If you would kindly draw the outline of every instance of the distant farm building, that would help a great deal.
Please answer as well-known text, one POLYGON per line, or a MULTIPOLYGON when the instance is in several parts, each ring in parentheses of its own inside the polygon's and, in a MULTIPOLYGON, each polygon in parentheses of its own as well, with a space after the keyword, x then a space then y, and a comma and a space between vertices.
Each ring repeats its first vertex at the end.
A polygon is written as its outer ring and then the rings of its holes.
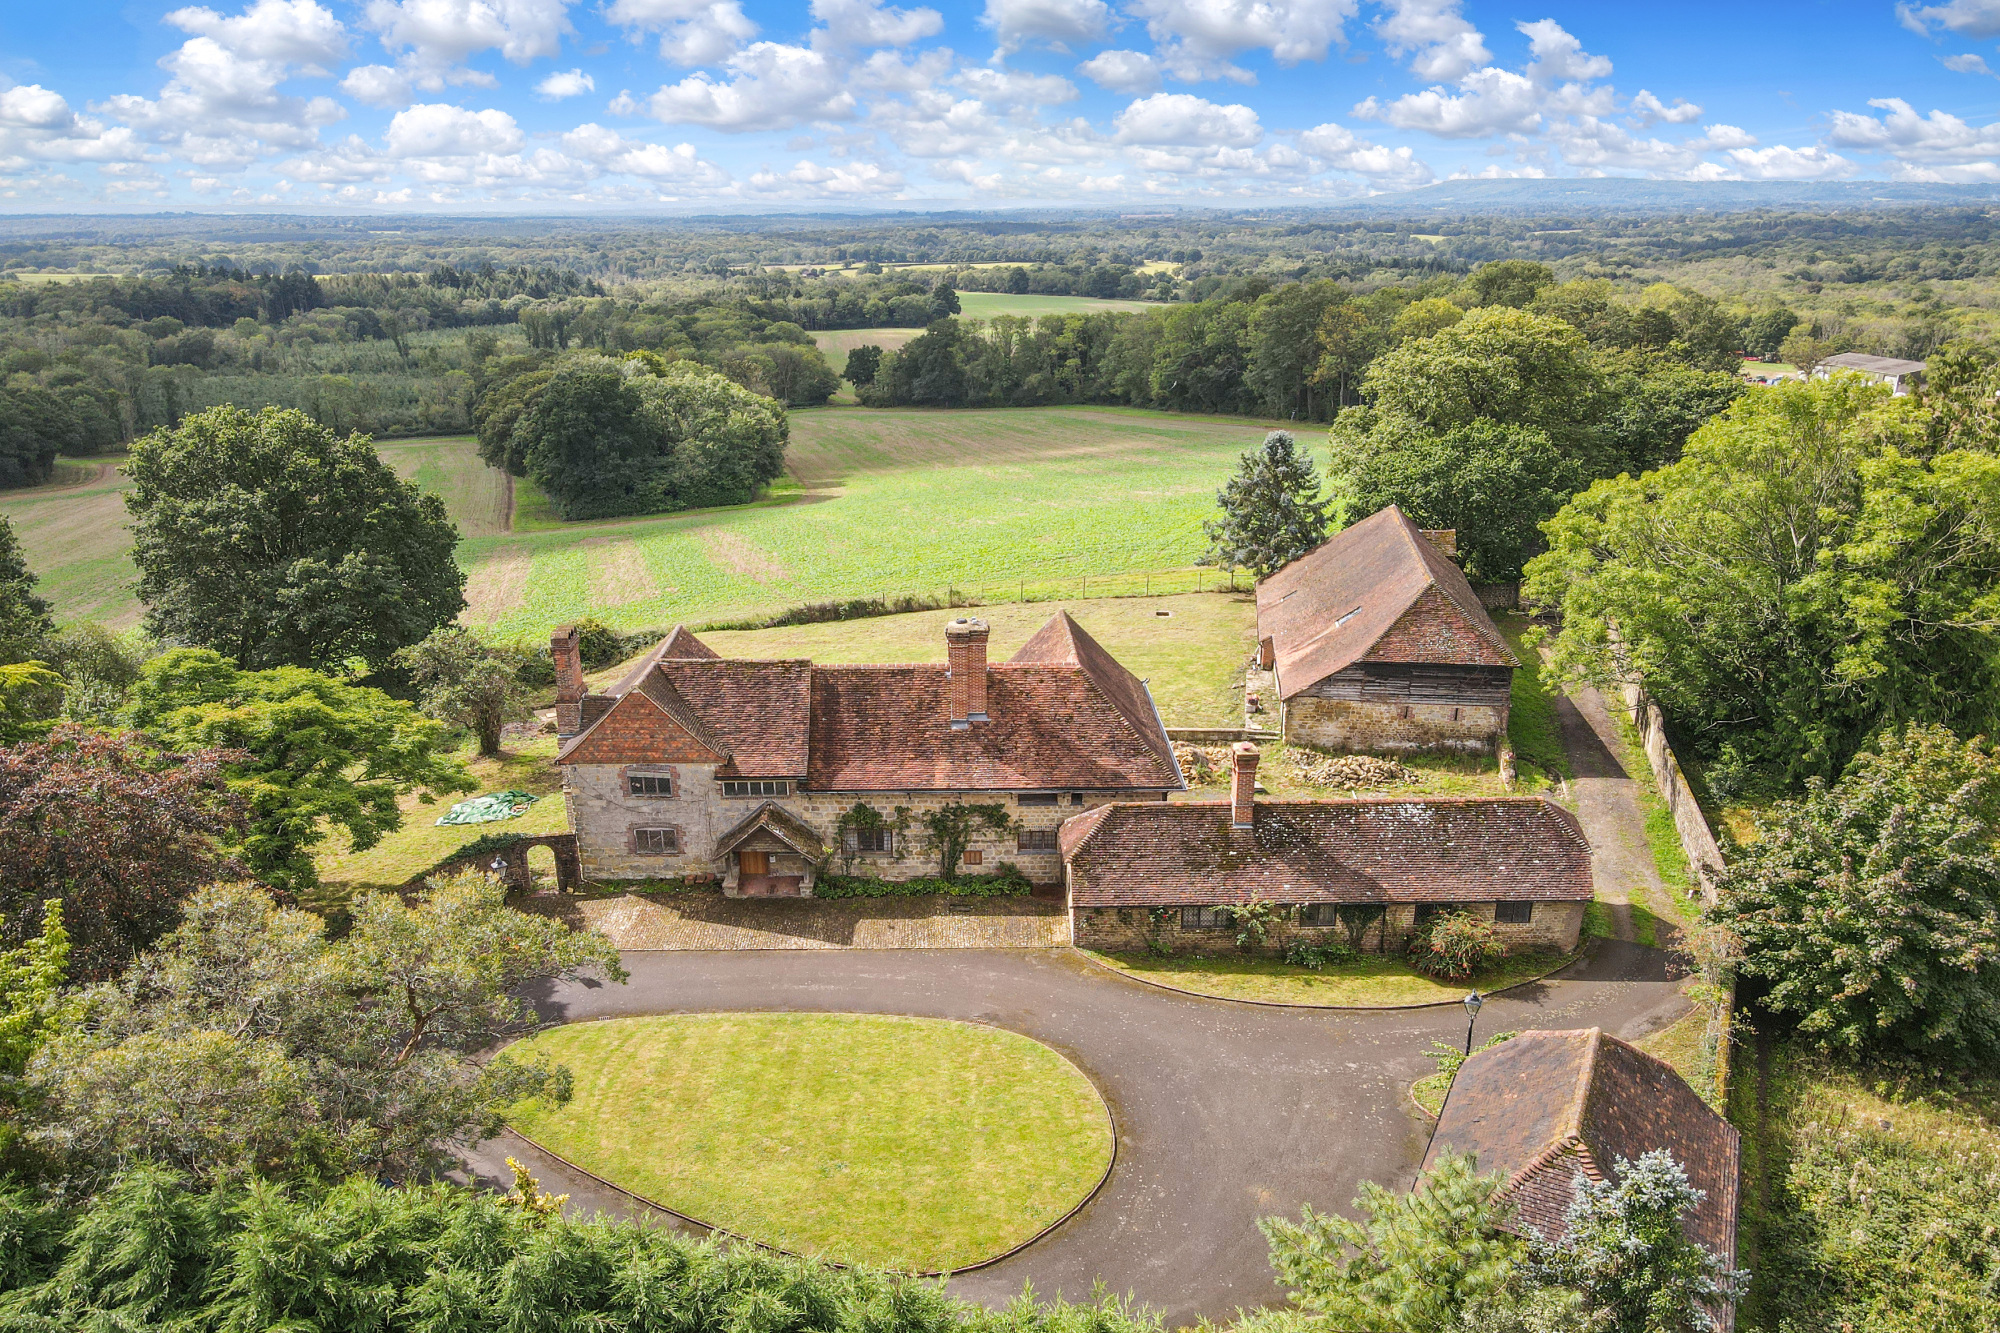
POLYGON ((1843 353, 1829 357, 1813 369, 1814 378, 1823 378, 1839 371, 1856 372, 1890 385, 1896 397, 1921 389, 1928 363, 1857 353, 1843 353))

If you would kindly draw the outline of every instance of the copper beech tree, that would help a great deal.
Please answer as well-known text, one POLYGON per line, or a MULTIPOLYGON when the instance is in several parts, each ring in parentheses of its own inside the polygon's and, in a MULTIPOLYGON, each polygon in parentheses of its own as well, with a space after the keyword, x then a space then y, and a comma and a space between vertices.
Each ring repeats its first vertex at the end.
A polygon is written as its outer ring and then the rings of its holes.
POLYGON ((45 901, 59 900, 70 943, 69 974, 73 981, 112 977, 178 921, 184 904, 201 888, 244 872, 221 848, 243 825, 244 803, 224 789, 223 770, 246 755, 219 747, 176 753, 130 733, 99 734, 74 725, 59 725, 45 739, 0 748, 0 931, 8 944, 20 944, 41 932, 45 901))

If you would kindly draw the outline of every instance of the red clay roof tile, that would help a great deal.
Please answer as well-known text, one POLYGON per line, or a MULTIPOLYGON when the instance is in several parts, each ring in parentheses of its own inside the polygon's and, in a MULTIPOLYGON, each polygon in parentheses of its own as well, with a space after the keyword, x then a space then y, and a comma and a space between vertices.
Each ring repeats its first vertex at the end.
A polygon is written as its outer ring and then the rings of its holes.
POLYGON ((1506 1173, 1518 1229, 1557 1239, 1563 1234, 1577 1170, 1596 1180, 1615 1176, 1617 1160, 1633 1161, 1651 1149, 1668 1149, 1705 1197, 1687 1220, 1687 1233, 1734 1264, 1739 1198, 1740 1139, 1736 1130, 1713 1111, 1668 1064, 1597 1028, 1583 1030, 1526 1032, 1468 1059, 1458 1073, 1444 1105, 1425 1165, 1428 1170, 1445 1150, 1476 1153, 1478 1169, 1506 1173))
POLYGON ((1229 801, 1119 804, 1070 820, 1059 841, 1070 869, 1071 902, 1078 907, 1224 904, 1259 899, 1278 902, 1350 902, 1581 901, 1593 896, 1588 844, 1571 814, 1542 798, 1379 798, 1323 801, 1257 801, 1251 830, 1234 829, 1229 801))
POLYGON ((1520 665, 1462 572, 1394 505, 1350 526, 1257 584, 1258 634, 1271 639, 1283 696, 1289 698, 1360 660, 1511 667, 1520 665))

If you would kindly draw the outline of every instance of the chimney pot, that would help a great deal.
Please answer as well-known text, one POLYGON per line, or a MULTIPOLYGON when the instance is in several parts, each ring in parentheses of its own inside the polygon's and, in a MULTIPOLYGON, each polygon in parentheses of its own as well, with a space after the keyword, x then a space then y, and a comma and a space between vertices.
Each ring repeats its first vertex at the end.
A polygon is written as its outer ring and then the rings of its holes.
POLYGON ((1260 759, 1260 749, 1252 742, 1236 742, 1232 747, 1232 828, 1249 829, 1254 827, 1254 797, 1257 769, 1260 759))
POLYGON ((580 656, 580 634, 574 625, 557 628, 551 635, 550 646, 556 681, 556 722, 559 739, 573 736, 582 730, 582 700, 586 692, 580 656))
POLYGON ((987 647, 990 626, 983 619, 961 616, 949 622, 946 628, 949 673, 950 723, 954 729, 968 728, 972 723, 988 721, 987 706, 987 647))

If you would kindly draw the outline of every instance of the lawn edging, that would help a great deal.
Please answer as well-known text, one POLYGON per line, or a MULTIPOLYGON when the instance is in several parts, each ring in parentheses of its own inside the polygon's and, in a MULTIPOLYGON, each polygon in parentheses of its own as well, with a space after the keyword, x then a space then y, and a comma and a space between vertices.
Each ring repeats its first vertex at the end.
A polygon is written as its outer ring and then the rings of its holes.
MULTIPOLYGON (((1174 985, 1136 974, 1103 961, 1091 952, 1073 945, 1069 948, 1093 966, 1119 977, 1182 995, 1230 1003, 1280 1008, 1365 1012, 1407 1011, 1461 1005, 1462 998, 1397 1004, 1363 1005, 1340 1005, 1257 999, 1221 995, 1174 985)), ((1504 987, 1480 993, 1485 996, 1497 995, 1540 982, 1580 959, 1587 948, 1587 941, 1576 949, 1553 960, 1549 968, 1511 982, 1504 987)))
MULTIPOLYGON (((1010 1033, 1051 1051, 1073 1069, 1097 1097, 1109 1135, 1110 1152, 1103 1170, 1089 1189, 1071 1208, 1030 1236, 1001 1253, 960 1267, 903 1273, 897 1275, 921 1279, 954 1276, 991 1267, 1022 1253, 1073 1219, 1097 1197, 1111 1177, 1118 1160, 1118 1126, 1109 1101, 1091 1076, 1064 1052, 1025 1033, 995 1023, 920 1015, 891 1015, 841 1010, 779 1010, 758 1012, 813 1013, 865 1018, 910 1017, 1010 1033)), ((598 1175, 541 1144, 509 1123, 505 1130, 561 1165, 627 1198, 715 1236, 756 1247, 767 1252, 845 1270, 858 1265, 839 1260, 803 1254, 696 1218, 598 1175)), ((608 1017, 588 1019, 583 1022, 615 1021, 608 1017)), ((727 1011, 679 1011, 685 1013, 710 1013, 727 1011)))

